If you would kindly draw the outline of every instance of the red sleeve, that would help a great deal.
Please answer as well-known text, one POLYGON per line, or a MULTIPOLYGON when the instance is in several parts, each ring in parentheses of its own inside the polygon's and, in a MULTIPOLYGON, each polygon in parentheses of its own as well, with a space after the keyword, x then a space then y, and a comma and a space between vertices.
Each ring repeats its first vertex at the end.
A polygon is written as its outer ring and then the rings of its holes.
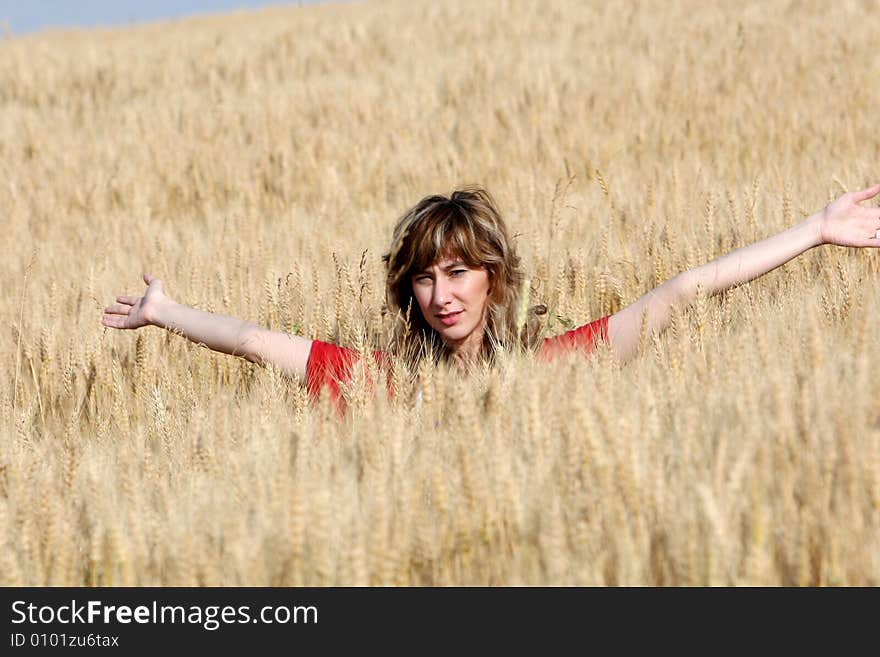
MULTIPOLYGON (((318 401, 322 389, 326 386, 330 394, 331 401, 340 411, 344 410, 344 401, 341 397, 340 384, 350 381, 353 366, 360 356, 357 351, 314 339, 311 349, 306 370, 306 381, 307 389, 313 401, 318 401)), ((372 355, 381 367, 385 364, 385 352, 374 351, 372 355)))
POLYGON ((560 354, 570 350, 578 350, 587 355, 592 351, 599 340, 608 341, 608 325, 609 315, 595 321, 551 338, 544 339, 539 350, 539 356, 546 360, 550 360, 560 354))

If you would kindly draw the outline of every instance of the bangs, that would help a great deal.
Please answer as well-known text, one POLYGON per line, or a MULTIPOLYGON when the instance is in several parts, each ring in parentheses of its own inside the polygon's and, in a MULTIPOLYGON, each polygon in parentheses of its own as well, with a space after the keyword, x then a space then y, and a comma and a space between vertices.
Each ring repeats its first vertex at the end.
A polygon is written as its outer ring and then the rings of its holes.
POLYGON ((408 271, 413 272, 423 271, 439 260, 448 259, 460 260, 471 267, 478 267, 483 264, 484 258, 478 241, 469 223, 458 208, 454 207, 432 217, 426 217, 414 227, 408 238, 410 254, 408 271))

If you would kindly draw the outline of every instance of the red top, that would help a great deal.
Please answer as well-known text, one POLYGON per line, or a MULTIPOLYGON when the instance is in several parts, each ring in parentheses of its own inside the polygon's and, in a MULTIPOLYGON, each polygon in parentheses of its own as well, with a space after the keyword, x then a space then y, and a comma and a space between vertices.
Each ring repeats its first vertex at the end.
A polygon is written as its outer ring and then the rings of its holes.
MULTIPOLYGON (((322 387, 327 386, 334 406, 341 410, 341 396, 339 383, 347 381, 351 375, 352 366, 359 356, 357 351, 314 339, 307 364, 306 379, 307 388, 313 400, 318 400, 322 387)), ((595 321, 551 338, 547 338, 542 341, 538 354, 542 360, 548 361, 565 352, 577 349, 588 355, 594 348, 598 340, 608 340, 608 315, 595 321)), ((372 355, 380 367, 384 367, 386 360, 386 353, 381 351, 373 351, 372 355)))

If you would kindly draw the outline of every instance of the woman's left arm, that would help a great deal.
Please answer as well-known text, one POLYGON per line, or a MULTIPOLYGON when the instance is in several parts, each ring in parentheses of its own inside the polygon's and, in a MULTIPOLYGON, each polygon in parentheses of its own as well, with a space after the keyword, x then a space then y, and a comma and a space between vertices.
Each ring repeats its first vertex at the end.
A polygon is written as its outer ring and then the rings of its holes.
POLYGON ((880 209, 863 207, 858 204, 876 196, 880 191, 880 184, 870 188, 845 194, 799 224, 773 236, 748 246, 737 249, 713 261, 686 271, 667 281, 610 317, 608 325, 609 341, 618 361, 625 361, 635 355, 639 343, 643 313, 647 312, 648 330, 660 333, 668 326, 674 307, 690 305, 696 298, 698 288, 708 295, 717 294, 737 285, 750 281, 780 266, 809 249, 822 244, 856 247, 880 247, 880 241, 874 236, 880 227, 880 209))

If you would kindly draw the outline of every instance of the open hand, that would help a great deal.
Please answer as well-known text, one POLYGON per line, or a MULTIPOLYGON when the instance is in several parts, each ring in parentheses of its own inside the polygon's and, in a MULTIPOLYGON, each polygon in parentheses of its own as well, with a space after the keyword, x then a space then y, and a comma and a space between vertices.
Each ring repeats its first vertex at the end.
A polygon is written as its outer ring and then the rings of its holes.
POLYGON ((880 193, 880 184, 866 189, 845 194, 828 205, 821 212, 821 238, 824 243, 842 246, 861 247, 880 247, 880 240, 875 236, 880 228, 880 208, 875 207, 867 208, 857 204, 875 197, 880 193))
POLYGON ((119 329, 134 329, 148 325, 153 324, 158 306, 166 300, 163 283, 160 279, 148 274, 144 274, 143 278, 148 287, 143 297, 131 296, 116 296, 117 305, 105 307, 102 325, 119 329))

